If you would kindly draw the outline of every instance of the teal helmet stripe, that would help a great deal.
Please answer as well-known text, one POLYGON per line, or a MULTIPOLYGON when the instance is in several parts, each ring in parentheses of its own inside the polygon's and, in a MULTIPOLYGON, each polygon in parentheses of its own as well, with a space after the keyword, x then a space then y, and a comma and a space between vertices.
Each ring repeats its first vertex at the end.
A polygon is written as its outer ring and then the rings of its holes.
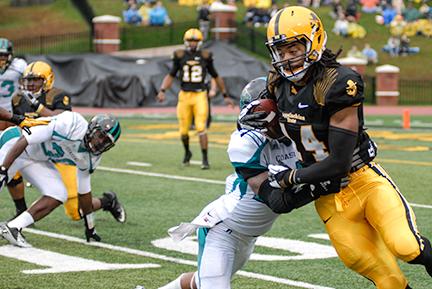
POLYGON ((117 120, 115 124, 109 131, 109 132, 113 137, 115 143, 118 139, 121 133, 121 129, 120 125, 118 121, 117 120))

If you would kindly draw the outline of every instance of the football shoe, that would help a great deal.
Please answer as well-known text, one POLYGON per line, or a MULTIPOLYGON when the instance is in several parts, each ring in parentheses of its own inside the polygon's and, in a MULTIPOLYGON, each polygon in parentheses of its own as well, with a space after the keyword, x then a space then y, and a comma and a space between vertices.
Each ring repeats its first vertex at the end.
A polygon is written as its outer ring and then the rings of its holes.
POLYGON ((108 204, 102 209, 105 211, 109 211, 116 220, 117 221, 121 223, 125 223, 126 221, 126 212, 123 206, 119 201, 117 197, 116 193, 109 191, 104 193, 103 192, 103 196, 109 200, 108 204))
POLYGON ((26 240, 19 229, 15 228, 11 228, 6 224, 4 224, 0 226, 0 232, 3 238, 10 242, 11 244, 19 247, 26 248, 33 247, 26 240))

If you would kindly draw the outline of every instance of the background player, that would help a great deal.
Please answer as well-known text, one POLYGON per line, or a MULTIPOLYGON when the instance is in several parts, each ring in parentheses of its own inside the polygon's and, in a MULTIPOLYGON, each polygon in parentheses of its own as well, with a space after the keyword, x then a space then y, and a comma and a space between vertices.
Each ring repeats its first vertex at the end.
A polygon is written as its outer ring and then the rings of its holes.
MULTIPOLYGON (((22 79, 22 89, 15 94, 12 99, 13 112, 19 115, 23 115, 31 118, 53 116, 65 111, 71 111, 72 109, 70 98, 63 90, 54 87, 55 75, 50 65, 42 61, 36 61, 29 64, 25 69, 22 79)), ((61 175, 68 192, 68 198, 64 205, 65 212, 68 217, 75 221, 80 220, 81 216, 79 209, 77 186, 77 174, 76 167, 67 163, 56 163, 56 167, 61 175)), ((117 195, 113 192, 105 192, 101 198, 93 198, 92 202, 94 211, 101 209, 110 211, 114 218, 123 224, 126 220, 126 214, 124 208, 117 199, 117 195)), ((27 209, 24 194, 24 184, 21 176, 18 173, 8 184, 8 188, 10 192, 16 208, 16 217, 27 209)))
POLYGON ((110 115, 97 115, 88 123, 80 114, 66 111, 51 118, 48 124, 30 128, 30 133, 23 132, 17 127, 6 129, 0 136, 1 143, 0 156, 2 164, 0 168, 0 182, 1 188, 18 170, 42 193, 42 197, 32 204, 29 209, 0 227, 2 236, 12 244, 22 247, 30 246, 20 232, 24 228, 43 218, 67 199, 67 191, 60 174, 53 163, 64 162, 73 164, 77 172, 77 181, 80 205, 85 225, 85 234, 87 241, 93 240, 100 241, 94 226, 91 190, 91 175, 100 162, 102 154, 114 146, 120 135, 121 131, 119 122, 110 115))
POLYGON ((207 72, 214 78, 224 98, 226 104, 233 106, 233 101, 229 96, 227 92, 222 78, 218 74, 214 67, 212 53, 207 50, 201 50, 203 35, 198 29, 191 28, 185 32, 184 37, 185 49, 175 51, 173 57, 173 67, 167 76, 163 79, 157 98, 162 103, 165 99, 165 91, 170 88, 174 79, 178 72, 181 85, 181 89, 178 96, 177 113, 181 138, 185 151, 183 165, 189 165, 192 154, 189 148, 189 131, 193 116, 195 121, 195 128, 198 132, 200 145, 202 153, 202 169, 209 169, 208 154, 208 139, 206 129, 206 125, 208 114, 208 101, 205 81, 207 72))
MULTIPOLYGON (((316 202, 316 209, 324 223, 333 245, 345 265, 372 281, 378 289, 401 289, 410 288, 396 261, 395 257, 411 263, 424 265, 432 277, 432 252, 429 240, 420 235, 416 225, 413 211, 392 180, 382 167, 372 161, 375 156, 375 148, 363 126, 363 82, 360 76, 352 70, 339 64, 335 55, 325 48, 326 34, 322 22, 315 13, 305 7, 293 6, 280 10, 269 22, 266 45, 271 53, 272 63, 276 71, 270 75, 268 90, 277 103, 282 116, 281 123, 284 133, 294 141, 302 157, 304 168, 296 169, 287 168, 271 177, 280 187, 288 188, 295 184, 310 183, 349 175, 350 181, 348 186, 329 195, 320 197, 316 202)), ((253 113, 241 120, 243 124, 255 125, 264 120, 262 115, 254 117, 253 113)))
MULTIPOLYGON (((12 111, 12 107, 11 102, 12 96, 18 91, 19 87, 19 81, 24 71, 27 64, 24 60, 19 58, 15 58, 13 54, 13 46, 12 42, 5 38, 0 38, 0 107, 5 109, 8 111, 12 111)), ((0 131, 6 129, 10 124, 0 120, 0 131)))

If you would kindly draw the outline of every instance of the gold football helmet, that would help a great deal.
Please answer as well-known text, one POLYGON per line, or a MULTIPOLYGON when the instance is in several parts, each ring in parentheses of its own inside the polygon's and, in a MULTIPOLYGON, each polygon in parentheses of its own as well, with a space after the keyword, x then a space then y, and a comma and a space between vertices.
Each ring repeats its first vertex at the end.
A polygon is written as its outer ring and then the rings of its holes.
POLYGON ((189 28, 185 33, 183 38, 186 49, 194 51, 195 50, 199 50, 202 44, 203 39, 203 35, 199 29, 193 28, 189 28), (196 42, 197 44, 195 45, 191 43, 196 42))
POLYGON ((272 59, 272 64, 278 73, 289 80, 294 82, 302 79, 310 65, 320 60, 325 48, 327 36, 320 18, 311 10, 307 8, 299 6, 293 6, 282 9, 273 16, 268 25, 267 32, 267 40, 266 45, 270 52, 272 59), (306 51, 299 56, 288 58, 280 51, 299 43, 303 44, 306 51), (293 65, 302 59, 303 65, 293 65))
POLYGON ((23 74, 22 81, 23 89, 31 92, 35 94, 39 94, 40 93, 49 91, 53 86, 55 77, 52 69, 50 65, 42 61, 37 61, 29 64, 26 68, 23 74))

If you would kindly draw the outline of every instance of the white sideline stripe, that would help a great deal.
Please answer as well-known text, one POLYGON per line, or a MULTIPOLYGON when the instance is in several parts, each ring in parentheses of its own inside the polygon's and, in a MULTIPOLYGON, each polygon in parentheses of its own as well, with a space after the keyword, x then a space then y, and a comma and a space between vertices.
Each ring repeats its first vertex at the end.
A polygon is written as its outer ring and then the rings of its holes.
POLYGON ((148 176, 165 178, 170 179, 182 180, 189 181, 206 183, 217 184, 221 184, 225 185, 225 181, 213 180, 200 178, 190 177, 186 177, 182 176, 172 175, 157 173, 147 172, 127 169, 111 168, 107 167, 100 166, 97 168, 98 170, 114 172, 131 174, 148 176))
MULTIPOLYGON (((113 168, 100 166, 96 168, 103 171, 106 171, 122 173, 123 173, 148 176, 159 177, 163 178, 190 181, 208 183, 225 185, 225 181, 221 181, 208 179, 189 177, 180 176, 176 175, 172 175, 157 173, 148 172, 140 171, 125 169, 113 168)), ((432 205, 430 205, 410 203, 411 207, 416 207, 423 208, 432 209, 432 205)))
MULTIPOLYGON (((171 257, 163 255, 125 247, 117 246, 105 243, 99 242, 91 242, 89 243, 82 239, 71 236, 55 233, 40 230, 36 229, 26 228, 23 231, 35 234, 82 244, 83 245, 92 246, 106 249, 116 251, 123 252, 135 255, 142 256, 185 265, 197 266, 197 262, 178 258, 171 257)), ((311 289, 336 289, 332 287, 326 287, 312 284, 304 282, 281 278, 273 276, 250 272, 240 270, 236 274, 246 277, 283 284, 304 288, 311 289)))
POLYGON ((140 162, 136 162, 131 161, 127 162, 127 165, 135 166, 144 167, 150 167, 153 165, 150 163, 140 162))
POLYGON ((425 208, 432 209, 432 205, 419 204, 411 203, 409 204, 413 207, 425 208))

